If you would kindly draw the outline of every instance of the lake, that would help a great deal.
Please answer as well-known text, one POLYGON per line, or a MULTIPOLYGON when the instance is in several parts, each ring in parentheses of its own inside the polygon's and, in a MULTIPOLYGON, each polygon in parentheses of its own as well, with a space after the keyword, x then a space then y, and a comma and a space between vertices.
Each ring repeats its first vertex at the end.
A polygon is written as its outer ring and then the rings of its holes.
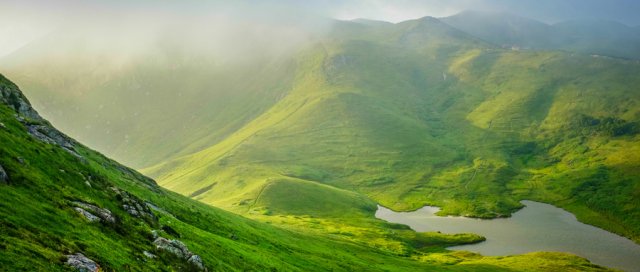
POLYGON ((555 251, 572 253, 586 258, 596 264, 628 271, 640 271, 640 245, 626 238, 596 227, 579 222, 574 215, 564 210, 548 204, 525 200, 521 202, 527 206, 514 214, 509 218, 502 218, 487 220, 459 217, 442 217, 435 215, 439 208, 427 206, 412 212, 395 212, 379 205, 375 217, 391 222, 404 224, 419 232, 432 231, 439 231, 443 233, 474 233, 484 236, 487 240, 478 244, 450 247, 451 250, 467 250, 489 256, 510 255, 539 251, 555 251))

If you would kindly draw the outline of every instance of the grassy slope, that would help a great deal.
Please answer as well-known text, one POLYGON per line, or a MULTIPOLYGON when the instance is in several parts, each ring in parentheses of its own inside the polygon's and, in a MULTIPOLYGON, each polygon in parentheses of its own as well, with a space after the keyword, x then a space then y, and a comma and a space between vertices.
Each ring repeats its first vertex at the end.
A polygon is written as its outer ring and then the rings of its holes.
MULTIPOLYGON (((519 199, 533 199, 548 202, 567 208, 582 220, 627 236, 637 241, 640 237, 638 195, 639 177, 636 169, 640 162, 634 152, 638 145, 639 95, 637 86, 639 65, 635 62, 551 52, 516 52, 494 49, 478 40, 429 18, 400 24, 375 27, 346 23, 328 40, 299 57, 292 91, 276 105, 222 142, 200 152, 144 170, 158 179, 163 186, 187 195, 197 194, 197 199, 243 213, 264 212, 279 204, 260 199, 282 194, 268 189, 272 180, 288 179, 290 189, 312 181, 363 194, 384 205, 399 210, 412 210, 427 204, 442 206, 442 213, 482 217, 507 216, 520 207, 519 199)), ((308 215, 327 214, 316 209, 317 204, 302 201, 290 211, 296 214, 305 206, 308 215)), ((336 204, 333 214, 346 215, 354 212, 336 204)), ((373 214, 365 206, 357 213, 373 214)), ((338 193, 345 204, 353 201, 338 193)), ((332 190, 322 187, 316 191, 332 190)))
MULTIPOLYGON (((467 116, 468 120, 504 138, 501 149, 507 153, 505 161, 513 175, 503 178, 507 192, 518 198, 529 198, 553 203, 567 208, 584 221, 625 235, 638 241, 640 232, 637 226, 640 219, 637 190, 640 179, 637 167, 640 163, 636 151, 640 139, 638 127, 640 117, 638 79, 635 75, 640 71, 640 66, 635 62, 577 56, 555 53, 521 53, 513 52, 504 54, 488 53, 495 68, 488 72, 477 72, 475 77, 462 77, 463 81, 475 82, 491 95, 491 99, 485 101, 467 116), (509 142, 513 138, 520 139, 517 143, 509 142)), ((488 60, 480 56, 452 69, 458 75, 469 75, 470 69, 484 66, 488 60)))
MULTIPOLYGON (((554 254, 548 256, 484 257, 473 254, 448 253, 443 246, 477 241, 479 237, 472 235, 445 235, 437 233, 416 233, 401 225, 389 225, 387 229, 393 231, 378 235, 379 239, 395 240, 411 250, 402 257, 388 250, 378 249, 351 242, 336 235, 305 233, 286 230, 250 220, 189 199, 158 187, 153 181, 79 144, 74 146, 83 159, 77 158, 57 146, 41 142, 29 135, 13 109, 2 103, 0 107, 0 119, 3 125, 0 129, 0 163, 10 176, 9 184, 0 184, 0 230, 0 247, 4 251, 0 258, 0 269, 5 270, 35 270, 66 271, 64 255, 79 252, 98 262, 104 271, 168 271, 185 269, 184 263, 154 250, 150 230, 168 225, 180 234, 180 238, 192 251, 201 256, 209 269, 215 271, 352 271, 356 270, 379 271, 414 271, 419 270, 466 271, 527 270, 534 264, 549 269, 600 270, 584 260, 570 255, 554 254), (111 187, 116 187, 160 208, 155 214, 159 221, 144 221, 133 217, 125 212, 111 187), (71 201, 88 202, 111 211, 118 220, 113 224, 89 223, 72 209, 71 201), (160 259, 146 259, 141 253, 145 250, 158 254, 160 259)), ((13 84, 0 75, 0 88, 20 93, 13 84)), ((48 124, 43 120, 26 120, 31 123, 48 124)), ((161 231, 162 236, 173 237, 161 231)))

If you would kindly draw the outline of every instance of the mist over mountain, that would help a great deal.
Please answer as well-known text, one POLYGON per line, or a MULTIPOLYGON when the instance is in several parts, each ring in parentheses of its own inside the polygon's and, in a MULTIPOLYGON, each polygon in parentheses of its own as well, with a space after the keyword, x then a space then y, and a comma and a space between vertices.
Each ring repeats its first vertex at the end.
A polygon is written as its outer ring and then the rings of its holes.
POLYGON ((535 20, 529 19, 506 13, 467 11, 456 15, 441 19, 446 23, 499 46, 529 49, 560 50, 589 54, 596 54, 615 57, 636 59, 640 58, 640 37, 637 31, 633 28, 615 21, 588 19, 565 21, 549 25, 535 20))
MULTIPOLYGON (((133 166, 146 167, 167 159, 197 151, 215 143, 272 105, 288 88, 295 56, 305 48, 343 30, 345 23, 313 16, 292 27, 284 23, 285 19, 255 18, 251 21, 227 15, 220 17, 207 15, 186 19, 180 15, 156 25, 158 17, 149 15, 144 24, 135 23, 141 18, 126 18, 112 25, 98 19, 84 25, 65 28, 49 34, 2 58, 1 67, 14 78, 21 81, 27 93, 36 92, 32 100, 54 124, 92 146, 133 166), (223 112, 237 115, 230 123, 223 112), (166 126, 158 126, 159 121, 172 127, 171 132, 166 133, 166 126), (250 99, 228 97, 235 93, 250 99), (208 106, 196 106, 206 102, 215 103, 208 106)), ((580 53, 630 58, 638 57, 640 36, 624 25, 600 21, 568 22, 551 25, 505 13, 467 12, 441 19, 442 21, 494 47, 564 50, 580 53)), ((390 28, 395 26, 384 22, 356 20, 360 24, 390 28)))
POLYGON ((567 1, 411 1, 389 2, 333 1, 306 3, 285 1, 191 2, 183 4, 170 1, 101 2, 68 0, 55 4, 45 1, 11 1, 0 4, 0 21, 12 22, 1 33, 25 32, 0 49, 0 74, 2 95, 0 136, 10 144, 0 146, 0 188, 8 200, 2 203, 0 247, 12 249, 0 259, 0 266, 43 268, 48 262, 63 271, 81 254, 107 271, 136 267, 142 270, 272 270, 405 271, 428 270, 602 271, 607 269, 570 254, 549 252, 499 257, 487 257, 446 247, 485 241, 481 235, 413 232, 409 227, 375 218, 379 204, 394 211, 412 212, 425 206, 438 206, 438 214, 488 219, 509 217, 523 207, 522 199, 549 203, 574 214, 582 222, 640 242, 640 31, 630 13, 636 2, 567 1), (71 223, 30 225, 44 210, 51 221, 71 223), (154 181, 87 148, 92 148, 146 174, 154 181), (44 204, 13 205, 32 195, 44 204), (37 252, 35 265, 27 266, 29 250, 37 252), (105 253, 103 247, 111 245, 126 254, 105 253), (59 244, 41 243, 41 236, 59 244), (542 10, 557 9, 543 18, 542 10))

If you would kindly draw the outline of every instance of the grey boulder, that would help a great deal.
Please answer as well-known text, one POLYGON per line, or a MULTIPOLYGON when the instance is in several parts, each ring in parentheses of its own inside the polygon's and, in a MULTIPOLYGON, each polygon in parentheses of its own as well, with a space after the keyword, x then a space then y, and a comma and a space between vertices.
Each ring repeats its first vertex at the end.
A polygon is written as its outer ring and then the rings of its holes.
POLYGON ((89 213, 89 214, 97 216, 100 219, 110 223, 114 223, 116 222, 115 218, 109 210, 100 208, 94 205, 93 205, 77 201, 72 203, 76 206, 75 210, 81 213, 91 221, 93 221, 86 216, 86 214, 79 210, 77 209, 80 208, 85 212, 89 213))
POLYGON ((203 271, 206 270, 202 260, 200 256, 198 255, 192 255, 188 260, 188 262, 192 264, 198 268, 198 269, 203 271))
POLYGON ((100 271, 100 266, 94 261, 86 257, 81 253, 77 253, 73 255, 67 255, 67 260, 66 264, 74 268, 78 271, 85 272, 96 272, 100 271))
POLYGON ((84 217, 91 222, 95 222, 100 221, 102 220, 100 218, 85 210, 81 208, 77 207, 75 207, 74 210, 75 210, 84 217))
POLYGON ((193 255, 183 243, 177 240, 169 240, 162 237, 158 237, 153 243, 157 248, 157 249, 169 252, 178 257, 187 260, 193 255))
POLYGON ((7 173, 6 173, 4 169, 0 164, 0 183, 8 183, 9 178, 7 173))
POLYGON ((186 261, 194 266, 201 271, 207 271, 206 267, 205 267, 201 257, 190 252, 186 246, 181 242, 177 240, 170 240, 162 237, 158 237, 153 243, 157 249, 168 252, 186 261))

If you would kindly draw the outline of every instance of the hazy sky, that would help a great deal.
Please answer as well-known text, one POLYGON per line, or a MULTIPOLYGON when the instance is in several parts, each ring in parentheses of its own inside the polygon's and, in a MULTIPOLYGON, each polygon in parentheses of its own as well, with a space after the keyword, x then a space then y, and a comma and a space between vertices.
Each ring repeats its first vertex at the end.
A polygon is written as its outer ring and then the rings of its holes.
POLYGON ((377 19, 395 22, 427 15, 437 17, 452 15, 461 11, 467 10, 504 11, 544 21, 550 23, 564 20, 589 18, 613 20, 634 26, 640 24, 640 0, 634 0, 396 0, 392 1, 372 0, 337 0, 315 1, 301 1, 289 0, 288 2, 295 3, 305 8, 316 8, 322 10, 335 17, 347 19, 358 18, 364 18, 377 19))
POLYGON ((327 17, 341 19, 367 18, 395 22, 427 16, 444 17, 466 10, 503 11, 552 23, 565 20, 592 18, 618 21, 633 26, 640 25, 640 0, 398 0, 238 0, 232 1, 178 0, 0 0, 0 57, 7 54, 29 42, 55 29, 86 24, 96 20, 107 22, 136 22, 136 24, 159 24, 164 20, 171 21, 190 20, 191 17, 226 17, 228 22, 235 20, 257 24, 274 21, 280 25, 309 25, 315 22, 309 18, 327 17))

